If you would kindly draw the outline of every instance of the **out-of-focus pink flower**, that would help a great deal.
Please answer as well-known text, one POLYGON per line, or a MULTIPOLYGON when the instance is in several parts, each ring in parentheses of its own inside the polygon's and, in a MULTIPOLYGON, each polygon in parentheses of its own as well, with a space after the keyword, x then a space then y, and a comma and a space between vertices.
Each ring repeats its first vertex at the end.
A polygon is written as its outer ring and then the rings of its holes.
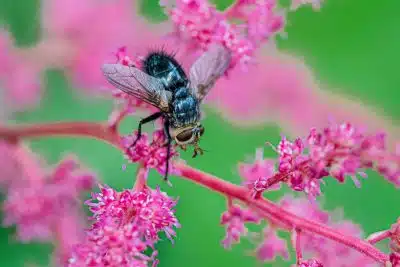
POLYGON ((104 1, 90 0, 86 1, 72 0, 45 0, 43 6, 42 17, 44 33, 47 38, 62 40, 66 41, 75 48, 75 53, 67 64, 68 70, 74 81, 79 87, 99 89, 101 85, 106 85, 106 82, 101 72, 100 66, 113 58, 113 52, 119 47, 126 45, 131 47, 135 47, 134 51, 138 53, 146 46, 150 43, 159 43, 161 40, 154 40, 158 34, 139 17, 136 8, 136 3, 128 0, 110 1, 104 1))
POLYGON ((377 111, 365 106, 361 103, 346 99, 344 95, 334 95, 321 88, 312 71, 303 61, 293 56, 281 53, 275 49, 266 47, 262 54, 257 52, 255 56, 257 60, 256 64, 251 64, 247 66, 248 71, 244 72, 239 68, 230 70, 228 79, 219 79, 204 101, 216 109, 222 116, 238 126, 247 127, 269 123, 279 123, 287 132, 305 134, 312 127, 323 127, 329 123, 331 118, 340 121, 350 121, 357 125, 367 125, 370 130, 389 129, 388 133, 398 131, 390 122, 385 120, 377 111), (336 106, 345 106, 347 109, 337 109, 336 106))
MULTIPOLYGON (((240 176, 244 179, 243 184, 247 186, 250 189, 254 189, 256 192, 259 187, 262 191, 270 177, 274 174, 275 170, 275 165, 273 160, 268 160, 263 158, 263 149, 259 148, 261 149, 257 149, 255 159, 253 163, 240 163, 238 167, 240 176)), ((280 188, 280 184, 275 185, 268 189, 270 190, 276 190, 280 188)))
POLYGON ((16 146, 4 141, 0 141, 0 167, 1 171, 0 176, 0 187, 2 191, 8 188, 12 182, 20 179, 22 175, 22 171, 20 170, 18 162, 16 153, 19 148, 16 146))
POLYGON ((24 175, 21 179, 14 181, 9 188, 7 197, 4 203, 4 225, 9 226, 15 224, 17 227, 17 234, 19 239, 23 241, 37 240, 48 241, 52 239, 57 239, 56 227, 60 226, 60 219, 68 214, 73 213, 78 210, 79 204, 78 198, 81 192, 89 189, 92 187, 94 180, 93 174, 89 172, 82 172, 78 162, 67 157, 65 160, 61 161, 49 175, 45 175, 34 169, 34 162, 30 165, 26 162, 19 162, 22 166, 24 175))
POLYGON ((284 259, 288 259, 289 257, 287 242, 278 236, 276 230, 268 227, 264 230, 264 240, 259 246, 256 251, 257 259, 263 262, 267 262, 274 261, 276 257, 276 256, 281 255, 284 259))
MULTIPOLYGON (((171 146, 171 155, 170 159, 167 159, 167 154, 166 139, 163 130, 155 130, 152 136, 152 140, 150 141, 146 133, 142 133, 141 137, 134 147, 131 147, 132 144, 137 137, 137 131, 132 135, 125 136, 122 141, 123 142, 123 146, 127 149, 126 154, 129 160, 133 162, 138 162, 142 163, 144 167, 149 168, 153 168, 164 174, 166 170, 166 161, 172 159, 172 157, 177 156, 178 152, 171 146)), ((170 164, 171 168, 170 167, 169 173, 175 173, 178 171, 174 169, 172 164, 170 164)))
POLYGON ((41 96, 40 87, 40 76, 41 69, 20 55, 16 49, 12 47, 13 43, 8 33, 0 29, 0 60, 1 64, 0 69, 0 86, 5 92, 3 96, 9 109, 14 110, 21 110, 25 108, 30 107, 37 103, 41 96))
MULTIPOLYGON (((313 259, 316 260, 325 267, 335 267, 339 266, 348 267, 358 266, 363 267, 373 267, 377 266, 374 261, 362 254, 346 246, 328 239, 310 234, 302 231, 300 244, 303 254, 309 255, 309 254, 313 255, 313 259)), ((349 221, 334 221, 331 215, 327 212, 320 209, 315 202, 311 202, 303 198, 296 199, 285 195, 280 202, 281 207, 290 212, 308 219, 328 225, 340 232, 346 235, 352 236, 361 237, 362 232, 359 226, 349 221)))
POLYGON ((76 244, 79 244, 84 238, 84 234, 85 224, 80 210, 69 210, 68 213, 63 214, 59 219, 55 228, 54 232, 54 236, 58 239, 54 241, 55 245, 55 250, 53 260, 55 266, 65 266, 68 262, 71 255, 72 250, 76 244))
POLYGON ((87 237, 85 242, 77 246, 68 266, 148 266, 149 263, 153 263, 153 267, 158 261, 154 258, 158 255, 153 246, 159 241, 158 233, 163 232, 172 240, 175 235, 174 228, 180 227, 177 219, 174 214, 174 208, 176 201, 172 199, 158 189, 152 190, 146 187, 142 191, 126 190, 122 192, 118 192, 109 187, 102 186, 100 193, 93 193, 92 200, 87 202, 93 214, 94 224, 87 233, 87 237), (145 255, 146 249, 152 249, 153 253, 151 257, 145 255))
POLYGON ((221 224, 226 226, 226 233, 225 237, 222 242, 223 246, 227 249, 233 245, 231 244, 239 243, 241 236, 245 236, 248 234, 248 230, 245 224, 250 223, 258 224, 260 222, 260 218, 254 213, 249 209, 243 209, 238 205, 231 205, 228 210, 223 213, 221 217, 221 224))
POLYGON ((289 195, 285 195, 280 201, 280 206, 287 211, 295 214, 302 217, 307 218, 311 220, 326 224, 330 221, 330 217, 329 213, 320 209, 316 202, 312 202, 312 203, 305 198, 294 198, 289 195))
POLYGON ((304 5, 308 5, 307 4, 311 5, 314 10, 319 10, 321 8, 322 2, 325 0, 292 0, 291 6, 291 10, 295 10, 304 5))

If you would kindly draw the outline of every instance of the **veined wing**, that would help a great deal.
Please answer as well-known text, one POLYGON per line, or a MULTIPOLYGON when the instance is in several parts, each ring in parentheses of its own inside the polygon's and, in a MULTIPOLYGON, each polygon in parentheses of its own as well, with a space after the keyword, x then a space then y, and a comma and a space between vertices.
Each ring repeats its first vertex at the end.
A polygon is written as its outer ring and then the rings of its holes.
POLYGON ((231 61, 231 53, 225 48, 221 45, 214 45, 194 62, 190 70, 189 77, 191 86, 192 94, 200 101, 206 96, 215 83, 217 79, 221 77, 225 72, 229 66, 231 61))
POLYGON ((169 96, 164 88, 164 86, 160 80, 145 73, 139 69, 132 66, 127 66, 120 64, 104 64, 102 67, 102 72, 110 83, 122 91, 128 94, 136 97, 160 109, 161 111, 168 112, 169 106, 169 96))

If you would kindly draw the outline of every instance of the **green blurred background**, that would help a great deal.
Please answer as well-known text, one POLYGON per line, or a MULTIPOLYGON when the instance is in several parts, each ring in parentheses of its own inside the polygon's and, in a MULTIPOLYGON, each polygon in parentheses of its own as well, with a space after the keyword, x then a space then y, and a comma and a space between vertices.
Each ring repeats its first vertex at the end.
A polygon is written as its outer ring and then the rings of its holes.
MULTIPOLYGON (((396 0, 368 1, 360 0, 327 0, 320 12, 313 12, 310 7, 304 7, 288 16, 289 25, 286 29, 289 38, 278 42, 279 49, 300 55, 312 69, 318 80, 336 92, 351 96, 381 110, 392 119, 397 126, 400 117, 399 100, 400 77, 399 73, 400 53, 400 18, 399 14, 400 2, 396 0)), ((219 196, 184 180, 172 178, 173 188, 163 187, 169 194, 180 198, 177 213, 182 225, 175 246, 165 241, 159 245, 161 266, 215 267, 220 266, 260 266, 253 257, 246 256, 253 246, 246 239, 231 251, 226 251, 219 245, 225 231, 219 224, 220 214, 225 210, 225 199, 219 196)), ((207 137, 202 142, 209 152, 193 161, 190 152, 182 153, 182 157, 191 165, 237 183, 241 180, 236 171, 237 162, 253 156, 256 148, 262 146, 266 140, 277 144, 281 129, 268 125, 251 129, 238 129, 218 117, 212 110, 206 109, 207 116, 204 123, 207 128, 207 137)), ((323 188, 324 196, 321 202, 329 211, 342 206, 346 218, 362 225, 367 234, 387 227, 398 218, 400 198, 399 192, 375 173, 369 172, 369 179, 362 181, 362 189, 356 189, 350 179, 343 186, 330 179, 323 188)), ((104 182, 119 189, 132 187, 136 167, 130 164, 125 172, 120 166, 125 163, 120 153, 107 145, 96 141, 84 139, 58 139, 32 141, 33 149, 47 158, 50 163, 56 163, 66 152, 74 152, 89 166, 96 170, 104 182)), ((45 96, 39 109, 32 112, 17 115, 18 122, 77 120, 100 121, 106 119, 113 105, 110 101, 83 98, 75 94, 61 72, 49 71, 46 75, 45 96)), ((39 0, 0 0, 0 23, 7 25, 20 46, 32 44, 37 40, 39 29, 39 0)), ((47 266, 51 246, 40 244, 20 244, 13 239, 14 228, 0 229, 0 266, 23 266, 28 262, 47 266)), ((155 0, 144 0, 141 10, 146 16, 160 20, 164 19, 155 0)), ((137 125, 135 119, 128 119, 123 126, 126 132, 137 125)), ((152 171, 150 180, 153 185, 160 182, 160 176, 152 171)), ((272 199, 278 199, 286 190, 267 195, 272 199)), ((216 3, 221 7, 227 6, 231 0, 220 0, 216 3)), ((272 266, 290 266, 279 259, 272 266)), ((273 157, 273 152, 267 149, 266 155, 273 157)), ((145 126, 146 131, 151 131, 152 126, 145 126)), ((289 1, 283 1, 286 7, 289 1)))

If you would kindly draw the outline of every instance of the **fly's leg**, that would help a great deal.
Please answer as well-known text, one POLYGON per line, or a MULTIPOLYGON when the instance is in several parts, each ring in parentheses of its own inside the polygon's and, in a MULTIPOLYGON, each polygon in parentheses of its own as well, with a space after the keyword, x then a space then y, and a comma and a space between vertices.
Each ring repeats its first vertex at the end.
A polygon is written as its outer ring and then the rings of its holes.
POLYGON ((140 121, 138 127, 138 132, 137 136, 135 140, 130 146, 128 149, 128 150, 135 146, 140 139, 142 135, 142 125, 155 120, 162 116, 164 114, 161 112, 157 112, 141 120, 140 121))
POLYGON ((164 123, 164 131, 166 136, 165 136, 167 140, 166 143, 167 148, 167 152, 166 169, 164 179, 166 182, 168 179, 169 167, 169 163, 171 151, 171 143, 172 139, 169 132, 169 128, 170 126, 169 121, 167 118, 164 123))

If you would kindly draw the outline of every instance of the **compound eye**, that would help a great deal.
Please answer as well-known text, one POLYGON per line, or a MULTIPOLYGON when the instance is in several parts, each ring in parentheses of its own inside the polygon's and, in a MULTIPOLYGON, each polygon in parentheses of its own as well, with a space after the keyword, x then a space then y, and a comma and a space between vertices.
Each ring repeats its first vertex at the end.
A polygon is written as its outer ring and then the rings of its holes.
POLYGON ((205 130, 203 126, 201 124, 199 128, 200 134, 201 137, 203 135, 205 130))
POLYGON ((176 136, 176 138, 178 141, 184 143, 182 142, 186 142, 190 140, 191 140, 192 136, 193 136, 193 132, 192 129, 187 129, 189 130, 186 130, 180 133, 176 136))

